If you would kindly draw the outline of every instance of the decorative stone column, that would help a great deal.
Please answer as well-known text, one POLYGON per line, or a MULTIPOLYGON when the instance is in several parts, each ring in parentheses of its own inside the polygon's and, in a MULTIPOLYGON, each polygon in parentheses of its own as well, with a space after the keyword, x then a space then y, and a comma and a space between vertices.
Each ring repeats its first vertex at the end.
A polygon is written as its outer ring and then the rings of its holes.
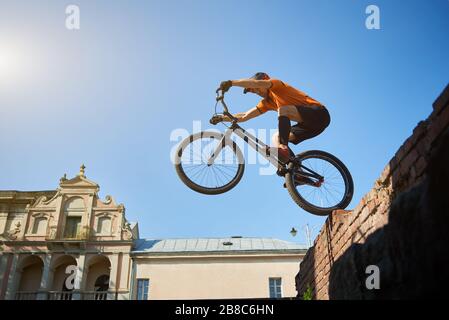
POLYGON ((10 254, 0 254, 0 300, 3 300, 4 298, 5 293, 8 279, 7 278, 9 274, 8 265, 9 259, 11 259, 12 258, 10 254))
POLYGON ((50 274, 51 270, 50 266, 51 260, 51 254, 46 254, 43 260, 44 262, 43 270, 42 275, 41 282, 37 298, 37 300, 47 300, 48 298, 48 294, 50 282, 50 274))
POLYGON ((131 268, 131 259, 129 253, 125 253, 127 252, 121 254, 121 261, 120 274, 118 275, 119 279, 120 279, 118 288, 119 292, 119 296, 118 299, 123 300, 129 300, 130 298, 130 283, 129 283, 131 268))
POLYGON ((84 290, 85 282, 85 275, 84 277, 85 271, 85 254, 80 254, 80 256, 76 259, 77 263, 77 272, 75 278, 74 285, 74 289, 72 297, 73 300, 81 300, 82 298, 82 294, 80 293, 84 290))
POLYGON ((6 209, 8 208, 2 207, 0 204, 0 235, 4 233, 6 228, 7 219, 8 215, 8 211, 6 209))
POLYGON ((20 281, 21 275, 21 271, 17 270, 19 255, 17 254, 13 254, 13 259, 9 273, 8 279, 4 279, 7 281, 7 287, 5 299, 8 300, 14 300, 15 298, 15 294, 18 288, 20 281))
POLYGON ((116 291, 118 290, 117 285, 117 280, 119 257, 118 253, 115 253, 111 255, 110 254, 109 258, 111 265, 109 283, 109 290, 107 299, 110 300, 115 300, 116 291))

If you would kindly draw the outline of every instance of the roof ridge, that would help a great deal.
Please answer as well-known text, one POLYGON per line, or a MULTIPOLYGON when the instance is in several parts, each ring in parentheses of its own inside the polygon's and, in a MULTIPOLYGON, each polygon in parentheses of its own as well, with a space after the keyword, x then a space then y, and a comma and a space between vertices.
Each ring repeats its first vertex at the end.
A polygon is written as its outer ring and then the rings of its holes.
POLYGON ((280 238, 268 237, 244 237, 244 236, 237 238, 233 238, 233 236, 228 236, 230 237, 184 237, 176 238, 178 237, 158 238, 141 238, 139 239, 150 240, 198 240, 203 239, 205 240, 222 239, 265 239, 281 241, 289 242, 290 241, 279 239, 280 238))

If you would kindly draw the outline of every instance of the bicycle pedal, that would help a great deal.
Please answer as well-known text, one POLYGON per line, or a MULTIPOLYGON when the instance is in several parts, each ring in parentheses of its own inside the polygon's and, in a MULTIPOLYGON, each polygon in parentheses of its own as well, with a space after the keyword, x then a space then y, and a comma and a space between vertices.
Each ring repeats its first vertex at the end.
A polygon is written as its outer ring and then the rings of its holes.
POLYGON ((278 176, 285 177, 285 176, 288 171, 285 167, 280 167, 282 168, 278 168, 277 172, 276 172, 278 176))

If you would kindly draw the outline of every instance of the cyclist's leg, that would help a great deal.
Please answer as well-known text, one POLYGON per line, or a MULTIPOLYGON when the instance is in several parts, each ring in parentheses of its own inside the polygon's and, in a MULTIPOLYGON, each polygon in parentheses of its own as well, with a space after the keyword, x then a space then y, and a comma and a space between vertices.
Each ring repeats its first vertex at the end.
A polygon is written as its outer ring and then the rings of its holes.
MULTIPOLYGON (((278 148, 279 146, 279 131, 277 131, 272 135, 271 142, 271 146, 275 148, 278 148)), ((296 136, 295 135, 292 131, 293 131, 293 127, 296 127, 294 126, 293 125, 289 135, 289 142, 293 142, 296 140, 296 136)))
POLYGON ((309 128, 304 128, 301 124, 297 124, 291 127, 291 133, 292 139, 291 137, 290 142, 296 145, 306 140, 314 137, 320 134, 321 132, 322 131, 318 131, 307 129, 309 128))
POLYGON ((281 145, 288 146, 289 138, 291 127, 291 120, 298 122, 302 122, 303 121, 297 108, 293 105, 286 105, 288 106, 283 106, 278 110, 278 114, 279 144, 281 145))
POLYGON ((302 121, 291 127, 291 132, 295 137, 289 141, 296 145, 305 140, 309 139, 318 135, 323 132, 325 128, 329 125, 330 121, 330 117, 327 109, 310 106, 297 106, 298 114, 299 112, 302 121))

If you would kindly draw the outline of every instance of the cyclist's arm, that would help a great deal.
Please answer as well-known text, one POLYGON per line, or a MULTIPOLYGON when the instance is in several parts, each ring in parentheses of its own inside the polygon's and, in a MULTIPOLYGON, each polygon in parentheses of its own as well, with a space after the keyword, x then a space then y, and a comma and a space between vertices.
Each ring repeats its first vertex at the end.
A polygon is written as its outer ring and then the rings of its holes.
POLYGON ((272 86, 272 82, 269 80, 256 80, 243 79, 239 80, 232 80, 232 85, 247 88, 257 88, 268 89, 272 86))
MULTIPOLYGON (((232 115, 239 120, 237 121, 239 122, 244 122, 251 119, 256 117, 262 114, 258 108, 256 107, 255 107, 243 113, 239 113, 232 115)), ((224 116, 224 121, 232 121, 226 116, 224 116)))

